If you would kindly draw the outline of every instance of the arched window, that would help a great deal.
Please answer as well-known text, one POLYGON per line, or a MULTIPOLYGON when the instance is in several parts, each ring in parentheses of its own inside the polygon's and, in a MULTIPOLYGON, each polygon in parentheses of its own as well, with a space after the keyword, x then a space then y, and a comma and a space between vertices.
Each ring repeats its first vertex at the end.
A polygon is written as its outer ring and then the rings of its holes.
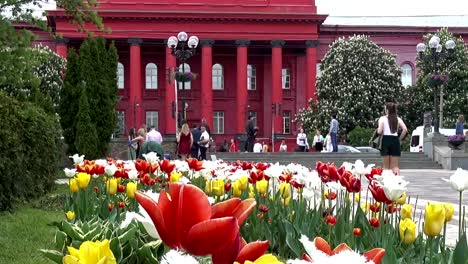
POLYGON ((255 66, 253 66, 249 64, 248 66, 247 64, 247 89, 250 90, 256 90, 256 70, 255 66))
MULTIPOLYGON (((178 84, 179 88, 177 89, 182 90, 183 87, 186 90, 190 90, 191 88, 191 81, 186 81, 188 82, 179 82, 178 84), (181 86, 185 85, 184 86, 184 87, 181 86)), ((191 72, 191 69, 189 64, 185 63, 179 65, 179 72, 191 72)))
POLYGON ((402 69, 401 80, 402 84, 404 87, 411 86, 413 83, 413 69, 411 65, 407 63, 406 63, 402 65, 402 69))
POLYGON ((212 88, 218 90, 224 89, 224 84, 223 67, 222 65, 217 63, 212 66, 212 88))
POLYGON ((146 89, 156 89, 158 88, 157 68, 156 64, 152 63, 148 63, 146 66, 146 89))
POLYGON ((117 71, 117 83, 118 89, 124 89, 124 67, 122 63, 118 62, 117 71))

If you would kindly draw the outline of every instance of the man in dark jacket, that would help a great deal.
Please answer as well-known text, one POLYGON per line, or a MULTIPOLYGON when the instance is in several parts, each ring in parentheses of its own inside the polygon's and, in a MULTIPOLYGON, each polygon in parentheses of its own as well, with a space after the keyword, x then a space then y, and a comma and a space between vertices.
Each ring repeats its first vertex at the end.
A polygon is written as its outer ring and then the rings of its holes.
POLYGON ((197 125, 194 125, 191 131, 193 139, 193 144, 191 150, 191 157, 194 158, 198 159, 199 157, 199 151, 200 147, 198 144, 198 143, 200 140, 201 135, 201 131, 198 127, 197 125))

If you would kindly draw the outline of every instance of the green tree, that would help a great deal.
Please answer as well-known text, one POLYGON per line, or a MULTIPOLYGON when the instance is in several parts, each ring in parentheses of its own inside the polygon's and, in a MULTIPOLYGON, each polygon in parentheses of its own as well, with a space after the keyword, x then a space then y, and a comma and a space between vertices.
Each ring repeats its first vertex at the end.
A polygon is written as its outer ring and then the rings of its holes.
POLYGON ((75 122, 76 118, 76 114, 79 110, 79 103, 78 99, 80 98, 82 86, 80 86, 81 80, 79 58, 77 54, 73 48, 68 50, 67 71, 64 82, 64 86, 60 93, 59 114, 60 118, 60 122, 62 129, 65 142, 67 144, 69 153, 76 153, 75 143, 76 131, 75 122))
MULTIPOLYGON (((412 115, 404 118, 414 120, 412 128, 423 125, 423 113, 433 111, 434 107, 433 99, 434 93, 434 88, 428 85, 428 80, 433 73, 444 74, 449 75, 449 80, 447 84, 443 86, 444 99, 443 97, 444 108, 443 121, 442 127, 454 127, 457 118, 459 114, 463 114, 468 115, 468 51, 465 47, 464 40, 460 37, 457 38, 444 27, 435 33, 425 35, 424 39, 426 43, 434 35, 438 36, 442 45, 442 49, 441 54, 449 55, 444 45, 446 41, 452 39, 457 43, 453 54, 448 57, 443 57, 435 64, 431 61, 427 60, 425 61, 418 58, 417 65, 419 69, 419 73, 417 83, 415 87, 411 87, 407 92, 411 99, 408 102, 408 113, 412 115)), ((430 48, 426 47, 425 56, 430 56, 430 48)))
POLYGON ((322 75, 317 79, 317 92, 318 102, 309 101, 310 107, 300 112, 296 117, 296 121, 300 122, 307 130, 312 131, 317 128, 323 131, 328 131, 330 119, 333 111, 336 110, 341 132, 348 133, 356 127, 369 128, 375 127, 377 119, 382 113, 385 102, 390 101, 396 101, 400 99, 402 89, 401 78, 401 71, 395 60, 395 56, 388 51, 381 48, 364 36, 354 36, 347 39, 341 38, 334 42, 322 61, 321 68, 322 75))
POLYGON ((90 115, 90 107, 88 101, 86 90, 83 89, 79 101, 79 109, 78 114, 76 117, 76 132, 75 147, 79 153, 85 155, 87 159, 97 159, 100 155, 98 148, 98 138, 95 125, 92 121, 90 115))

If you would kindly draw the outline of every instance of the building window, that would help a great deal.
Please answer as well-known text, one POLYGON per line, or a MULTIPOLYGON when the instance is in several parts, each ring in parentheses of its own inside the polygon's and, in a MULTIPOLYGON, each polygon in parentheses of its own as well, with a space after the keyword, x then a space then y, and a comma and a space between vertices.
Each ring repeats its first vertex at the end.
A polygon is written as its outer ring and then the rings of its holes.
POLYGON ((113 136, 115 138, 117 138, 125 134, 125 112, 123 111, 116 111, 117 120, 116 129, 113 136))
POLYGON ((147 111, 146 114, 146 123, 147 127, 152 127, 154 126, 156 130, 159 130, 158 124, 158 112, 156 111, 147 111))
POLYGON ((249 64, 248 66, 247 64, 247 89, 250 90, 256 90, 256 70, 255 66, 253 66, 249 64))
POLYGON ((117 83, 118 89, 124 89, 124 68, 123 64, 119 62, 117 68, 117 83))
POLYGON ((411 65, 406 63, 402 65, 402 70, 401 81, 403 86, 406 87, 410 86, 413 84, 412 79, 412 72, 413 70, 411 65))
POLYGON ((157 77, 157 68, 156 64, 152 63, 148 63, 146 66, 146 89, 156 89, 158 88, 157 77))
POLYGON ((283 114, 283 134, 290 134, 291 132, 291 112, 289 111, 284 111, 283 114))
POLYGON ((316 76, 317 78, 321 76, 322 74, 320 67, 321 67, 321 63, 317 63, 316 66, 316 76))
MULTIPOLYGON (((182 90, 182 86, 184 83, 184 89, 186 90, 190 90, 191 88, 191 81, 186 81, 188 82, 178 82, 178 89, 181 90, 182 90)), ((185 63, 184 64, 180 64, 179 68, 179 72, 181 72, 185 71, 187 74, 187 72, 191 72, 191 68, 189 64, 185 63)))
POLYGON ((213 128, 213 134, 224 134, 224 112, 214 112, 213 121, 214 130, 213 128))
POLYGON ((212 88, 216 90, 220 90, 224 89, 224 76, 223 67, 222 65, 217 63, 212 66, 212 88))
POLYGON ((283 68, 282 71, 282 88, 285 89, 290 89, 290 69, 288 68, 283 68))

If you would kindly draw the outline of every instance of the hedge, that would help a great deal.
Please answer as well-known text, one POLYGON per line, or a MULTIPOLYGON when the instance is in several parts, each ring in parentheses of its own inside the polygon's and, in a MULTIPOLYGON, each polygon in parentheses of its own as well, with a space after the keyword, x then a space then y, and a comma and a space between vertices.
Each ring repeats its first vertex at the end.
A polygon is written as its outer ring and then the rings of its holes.
POLYGON ((51 189, 54 185, 54 181, 58 166, 60 144, 60 134, 58 121, 54 115, 48 115, 40 108, 31 103, 24 102, 20 102, 0 92, 0 157, 2 157, 0 163, 0 211, 8 210, 12 209, 13 202, 19 200, 29 200, 40 196, 51 189))

